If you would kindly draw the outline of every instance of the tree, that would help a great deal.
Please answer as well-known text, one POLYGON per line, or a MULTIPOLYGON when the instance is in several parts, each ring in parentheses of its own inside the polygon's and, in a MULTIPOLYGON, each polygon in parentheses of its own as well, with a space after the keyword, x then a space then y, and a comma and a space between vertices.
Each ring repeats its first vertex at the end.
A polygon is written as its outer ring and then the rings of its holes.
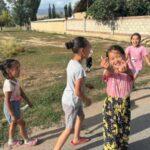
POLYGON ((2 32, 2 29, 4 25, 4 20, 3 15, 0 15, 0 27, 2 32))
POLYGON ((87 15, 93 16, 91 17, 99 22, 101 22, 106 25, 106 23, 109 27, 110 25, 110 27, 113 32, 113 35, 116 27, 116 19, 117 21, 118 17, 123 16, 121 17, 126 16, 127 12, 126 11, 126 0, 104 0, 106 1, 102 0, 95 0, 93 4, 92 4, 89 9, 88 7, 87 15))
POLYGON ((95 0, 94 2, 88 10, 88 13, 86 13, 94 18, 92 19, 94 19, 105 24, 110 24, 115 21, 118 17, 123 16, 127 15, 126 14, 126 5, 125 7, 126 2, 125 1, 127 0, 104 0, 106 1, 102 0, 95 0))
POLYGON ((29 6, 31 14, 30 15, 31 21, 36 21, 37 19, 37 15, 36 17, 37 13, 37 12, 41 2, 41 0, 26 0, 29 1, 29 6))
POLYGON ((56 18, 56 14, 55 5, 53 3, 52 14, 52 18, 56 18))
POLYGON ((64 6, 64 10, 65 18, 68 18, 68 8, 67 4, 64 6))
POLYGON ((150 13, 150 0, 128 0, 127 3, 127 13, 128 11, 127 15, 130 16, 136 16, 149 15, 150 13))
POLYGON ((7 24, 11 21, 11 17, 8 11, 4 10, 3 10, 1 15, 0 16, 0 27, 2 32, 2 27, 6 26, 4 25, 9 25, 7 24))
MULTIPOLYGON (((26 7, 24 9, 26 12, 23 12, 27 14, 28 11, 28 14, 30 18, 31 21, 36 21, 37 19, 37 15, 36 17, 38 9, 40 5, 41 0, 25 0, 22 2, 22 6, 26 7)), ((17 3, 21 3, 20 0, 7 0, 11 5, 12 3, 13 8, 17 6, 14 6, 19 4, 17 3)))
POLYGON ((4 10, 7 10, 6 5, 4 1, 5 0, 0 0, 0 15, 2 15, 2 11, 4 10))
POLYGON ((72 15, 72 8, 71 3, 69 3, 68 10, 68 17, 71 17, 72 15))
POLYGON ((24 4, 24 0, 17 0, 14 5, 13 10, 13 17, 16 24, 20 26, 20 27, 24 25, 26 21, 25 22, 26 18, 25 16, 28 16, 25 14, 26 12, 24 4))
POLYGON ((4 19, 5 24, 8 25, 9 21, 10 23, 11 17, 9 11, 5 10, 3 10, 2 15, 4 19))
POLYGON ((110 0, 112 1, 108 0, 102 1, 104 0, 95 0, 93 4, 92 4, 88 10, 88 15, 92 16, 95 20, 99 21, 105 24, 114 22, 118 17, 131 16, 136 16, 149 15, 150 13, 150 0, 110 0))
POLYGON ((49 19, 52 18, 52 14, 51 5, 49 3, 48 15, 49 19))
POLYGON ((87 11, 87 7, 88 8, 93 4, 95 0, 80 0, 80 1, 76 3, 74 8, 74 12, 83 12, 87 11))

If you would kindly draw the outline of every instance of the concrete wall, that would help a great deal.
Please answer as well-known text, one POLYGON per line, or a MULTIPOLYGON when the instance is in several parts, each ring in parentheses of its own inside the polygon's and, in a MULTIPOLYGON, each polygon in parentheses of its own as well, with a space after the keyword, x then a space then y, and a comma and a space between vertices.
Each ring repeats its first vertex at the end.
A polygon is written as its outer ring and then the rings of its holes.
POLYGON ((47 32, 60 33, 64 33, 76 35, 92 36, 96 37, 97 36, 103 38, 113 39, 118 40, 128 41, 129 39, 129 35, 130 35, 135 32, 139 32, 144 37, 150 36, 150 16, 127 17, 120 18, 118 18, 120 19, 114 23, 116 24, 112 25, 104 25, 101 23, 96 22, 95 20, 89 19, 85 19, 85 13, 80 14, 80 13, 74 15, 74 18, 68 19, 69 20, 62 19, 46 20, 42 21, 32 22, 31 25, 32 30, 42 31, 47 32))
POLYGON ((31 22, 31 29, 34 30, 42 32, 47 32, 58 33, 62 34, 66 32, 65 23, 66 25, 65 19, 55 19, 51 20, 47 20, 39 21, 31 22))

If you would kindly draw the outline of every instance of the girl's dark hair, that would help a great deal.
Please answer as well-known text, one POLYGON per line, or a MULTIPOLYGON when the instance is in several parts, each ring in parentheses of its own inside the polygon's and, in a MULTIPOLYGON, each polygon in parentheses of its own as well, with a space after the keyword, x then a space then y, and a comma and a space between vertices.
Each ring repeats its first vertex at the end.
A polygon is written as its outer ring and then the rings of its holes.
POLYGON ((74 39, 70 41, 65 43, 66 48, 68 49, 72 49, 73 53, 78 53, 78 52, 80 48, 84 48, 88 46, 89 45, 91 44, 89 42, 86 38, 82 37, 78 37, 74 38, 74 39))
POLYGON ((113 45, 109 47, 106 52, 106 57, 108 57, 109 52, 111 52, 113 50, 120 52, 121 54, 125 56, 125 54, 124 50, 121 46, 117 45, 113 45))
POLYGON ((141 42, 141 35, 138 33, 133 33, 131 36, 130 40, 132 40, 133 36, 138 36, 138 37, 141 42))
POLYGON ((1 63, 0 66, 0 70, 5 78, 9 79, 8 70, 10 69, 17 64, 20 64, 18 60, 12 59, 7 59, 1 63))

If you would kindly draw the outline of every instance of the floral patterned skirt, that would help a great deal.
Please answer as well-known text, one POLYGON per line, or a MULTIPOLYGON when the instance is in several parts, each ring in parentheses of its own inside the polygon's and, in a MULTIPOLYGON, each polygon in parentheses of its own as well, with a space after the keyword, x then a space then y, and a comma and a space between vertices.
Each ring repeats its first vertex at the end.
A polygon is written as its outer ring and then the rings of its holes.
POLYGON ((104 146, 104 150, 127 150, 130 131, 130 97, 126 98, 117 98, 107 97, 105 100, 103 108, 103 128, 104 146))

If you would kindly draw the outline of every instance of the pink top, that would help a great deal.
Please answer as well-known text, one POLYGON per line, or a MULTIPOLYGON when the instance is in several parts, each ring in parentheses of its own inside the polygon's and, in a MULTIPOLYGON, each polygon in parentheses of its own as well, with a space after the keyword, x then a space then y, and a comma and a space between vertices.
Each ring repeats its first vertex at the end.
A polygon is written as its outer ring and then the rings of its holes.
POLYGON ((143 46, 136 47, 132 46, 128 46, 130 47, 127 47, 125 53, 126 51, 126 54, 130 56, 131 60, 129 63, 129 68, 134 71, 138 71, 142 70, 143 64, 143 59, 147 54, 148 56, 148 50, 143 46))
POLYGON ((107 94, 108 96, 115 97, 124 98, 130 95, 132 89, 133 83, 133 77, 132 77, 125 73, 112 73, 111 75, 107 76, 104 75, 104 79, 107 83, 107 90, 106 88, 107 94))

